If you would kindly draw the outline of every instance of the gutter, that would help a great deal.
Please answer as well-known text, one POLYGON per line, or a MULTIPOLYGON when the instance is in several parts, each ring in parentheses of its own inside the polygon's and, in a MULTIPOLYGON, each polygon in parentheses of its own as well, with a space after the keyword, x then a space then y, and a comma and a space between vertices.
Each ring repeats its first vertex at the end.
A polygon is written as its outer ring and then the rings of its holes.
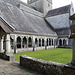
POLYGON ((5 24, 6 22, 8 26, 9 26, 14 30, 16 29, 8 23, 1 15, 0 17, 4 22, 5 20, 5 24))

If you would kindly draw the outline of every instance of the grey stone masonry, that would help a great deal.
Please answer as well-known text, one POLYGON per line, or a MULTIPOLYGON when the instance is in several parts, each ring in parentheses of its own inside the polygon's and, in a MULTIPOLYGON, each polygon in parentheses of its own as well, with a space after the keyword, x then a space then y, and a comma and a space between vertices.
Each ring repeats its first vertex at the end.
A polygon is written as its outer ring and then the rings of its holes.
POLYGON ((70 15, 70 21, 71 19, 72 23, 70 27, 71 31, 71 37, 73 40, 73 47, 72 56, 72 60, 71 65, 75 67, 75 15, 74 13, 71 17, 70 15))
POLYGON ((26 68, 31 69, 38 72, 42 73, 44 75, 75 75, 75 69, 70 67, 67 65, 53 62, 47 61, 46 61, 39 59, 34 58, 23 55, 24 56, 20 56, 20 65, 26 68))
POLYGON ((13 62, 15 61, 15 56, 12 54, 8 54, 0 53, 0 58, 6 60, 13 62))
POLYGON ((14 61, 16 62, 11 62, 0 59, 0 75, 43 75, 36 72, 29 70, 26 69, 20 66, 18 62, 14 61))

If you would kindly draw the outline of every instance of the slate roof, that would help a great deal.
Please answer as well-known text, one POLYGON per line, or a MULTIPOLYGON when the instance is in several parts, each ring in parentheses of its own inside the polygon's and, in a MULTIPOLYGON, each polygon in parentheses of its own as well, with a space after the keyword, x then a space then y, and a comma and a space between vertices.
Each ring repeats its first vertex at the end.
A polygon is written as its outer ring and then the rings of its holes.
POLYGON ((11 28, 0 16, 0 28, 2 28, 5 33, 10 33, 15 29, 11 28))
POLYGON ((71 5, 66 5, 68 6, 65 6, 51 10, 47 13, 46 17, 49 17, 58 15, 66 13, 68 13, 70 10, 71 5))
POLYGON ((70 22, 69 18, 70 16, 71 4, 69 5, 55 9, 49 11, 46 16, 45 18, 55 30, 58 36, 70 35, 70 22))
POLYGON ((70 35, 70 28, 63 28, 61 29, 57 29, 55 30, 58 36, 66 36, 70 35))
MULTIPOLYGON (((49 28, 51 27, 45 22, 44 18, 41 17, 43 17, 40 12, 38 12, 32 9, 27 6, 24 6, 24 5, 20 8, 19 8, 15 6, 17 3, 15 5, 15 2, 11 2, 11 4, 9 1, 11 0, 1 0, 3 1, 0 0, 0 13, 1 17, 11 25, 15 30, 16 31, 29 32, 34 33, 49 34, 55 34, 55 32, 51 29, 53 28, 49 28), (8 2, 4 2, 4 1, 8 1, 8 2), (36 12, 37 15, 35 15, 36 12)), ((12 0, 10 1, 14 1, 16 0, 12 0)))
POLYGON ((54 29, 65 28, 70 26, 70 25, 69 21, 70 23, 69 17, 69 13, 65 13, 67 14, 62 14, 50 17, 47 17, 46 19, 51 25, 54 29))
POLYGON ((13 4, 13 5, 17 5, 20 0, 0 0, 0 2, 3 1, 6 3, 13 4))

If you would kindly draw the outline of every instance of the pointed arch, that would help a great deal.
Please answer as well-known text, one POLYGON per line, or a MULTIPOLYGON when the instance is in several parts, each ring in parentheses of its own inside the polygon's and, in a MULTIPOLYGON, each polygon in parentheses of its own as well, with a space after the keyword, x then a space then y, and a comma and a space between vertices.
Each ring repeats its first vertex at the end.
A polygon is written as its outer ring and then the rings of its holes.
POLYGON ((51 39, 49 39, 49 46, 51 46, 51 39))
POLYGON ((53 45, 53 38, 52 40, 52 47, 53 45))
POLYGON ((62 46, 62 40, 60 38, 59 43, 59 45, 62 46))
POLYGON ((39 39, 39 46, 41 46, 41 39, 39 39))
POLYGON ((38 41, 36 37, 35 39, 35 45, 37 48, 38 45, 38 41))
POLYGON ((27 46, 27 38, 25 36, 23 39, 23 48, 26 48, 27 46))
POLYGON ((17 37, 17 48, 21 48, 21 38, 19 37, 17 37))
POLYGON ((64 38, 63 43, 63 45, 66 46, 66 40, 64 38))
POLYGON ((10 43, 11 49, 13 49, 14 41, 11 37, 10 39, 10 43))
POLYGON ((44 46, 44 39, 42 39, 42 46, 44 46))
POLYGON ((28 47, 32 47, 32 38, 30 36, 28 39, 28 47))
POLYGON ((48 38, 47 41, 46 40, 47 43, 47 47, 48 45, 48 38))

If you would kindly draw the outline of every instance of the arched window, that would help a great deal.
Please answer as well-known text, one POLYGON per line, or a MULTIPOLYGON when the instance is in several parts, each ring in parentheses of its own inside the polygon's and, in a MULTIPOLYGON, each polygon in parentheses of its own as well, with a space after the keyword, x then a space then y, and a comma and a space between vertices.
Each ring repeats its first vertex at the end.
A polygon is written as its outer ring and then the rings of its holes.
POLYGON ((66 40, 64 38, 63 43, 63 45, 66 46, 66 40))
POLYGON ((38 45, 38 41, 36 37, 35 39, 35 45, 37 48, 38 45))
POLYGON ((28 39, 28 47, 32 47, 32 38, 30 36, 28 39))
POLYGON ((17 37, 17 48, 21 48, 21 38, 19 37, 17 37))
POLYGON ((23 39, 23 48, 26 48, 27 46, 27 40, 25 36, 23 39))
POLYGON ((59 46, 62 46, 62 40, 60 38, 59 42, 59 46))
POLYGON ((11 49, 13 49, 14 41, 11 37, 10 40, 11 49))
POLYGON ((53 45, 53 38, 52 40, 52 47, 53 45))
POLYGON ((48 38, 47 40, 47 47, 48 45, 48 38))
POLYGON ((49 46, 51 46, 51 39, 49 39, 49 46))
POLYGON ((44 39, 42 39, 42 46, 44 46, 44 39))
POLYGON ((41 46, 41 39, 39 39, 39 46, 41 46))

